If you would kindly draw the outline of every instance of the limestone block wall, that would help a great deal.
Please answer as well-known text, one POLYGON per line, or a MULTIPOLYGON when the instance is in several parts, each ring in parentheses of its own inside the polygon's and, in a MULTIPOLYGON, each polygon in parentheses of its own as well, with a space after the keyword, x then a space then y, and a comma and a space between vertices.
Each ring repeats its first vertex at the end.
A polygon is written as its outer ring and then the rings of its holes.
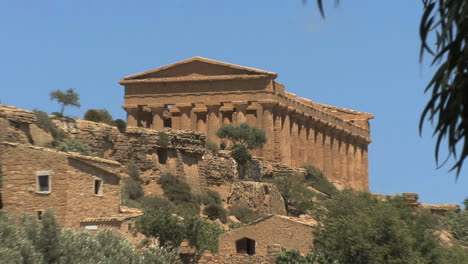
POLYGON ((253 154, 264 157, 269 161, 295 167, 311 164, 321 169, 330 181, 337 182, 344 186, 361 190, 368 190, 368 146, 371 142, 368 120, 373 118, 372 114, 316 103, 284 91, 284 85, 274 81, 278 74, 197 57, 146 72, 137 74, 123 78, 120 83, 125 86, 125 103, 123 107, 127 113, 128 127, 143 127, 161 130, 168 126, 174 129, 190 129, 206 134, 209 141, 220 142, 216 135, 216 130, 223 125, 231 124, 236 126, 245 123, 265 130, 268 141, 263 149, 253 154))
POLYGON ((313 235, 312 237, 313 226, 306 224, 293 221, 288 219, 287 217, 273 215, 243 227, 235 229, 229 232, 222 234, 219 238, 219 254, 224 255, 237 254, 236 245, 236 241, 245 238, 255 240, 255 255, 262 256, 268 255, 268 245, 275 244, 287 249, 297 250, 301 252, 301 254, 306 254, 310 251, 313 244, 313 235))
POLYGON ((3 210, 18 215, 25 213, 36 216, 38 211, 42 211, 53 207, 58 220, 61 224, 68 227, 78 228, 80 221, 84 218, 110 215, 119 213, 120 193, 119 178, 114 174, 84 163, 67 154, 36 147, 10 143, 0 143, 0 156, 3 167, 3 186, 2 190, 3 210), (51 194, 41 194, 36 192, 36 175, 37 171, 51 171, 50 181, 51 187, 51 194), (103 179, 102 195, 94 195, 94 178, 103 179))

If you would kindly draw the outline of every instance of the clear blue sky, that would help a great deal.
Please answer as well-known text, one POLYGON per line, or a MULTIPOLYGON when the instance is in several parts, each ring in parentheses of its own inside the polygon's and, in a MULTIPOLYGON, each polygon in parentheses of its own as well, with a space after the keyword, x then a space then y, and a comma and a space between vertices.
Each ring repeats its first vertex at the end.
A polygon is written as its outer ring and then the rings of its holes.
POLYGON ((58 104, 49 100, 49 92, 58 89, 76 88, 81 97, 81 109, 67 108, 65 114, 80 117, 88 108, 106 108, 117 118, 124 118, 123 103, 123 88, 116 82, 124 76, 158 67, 194 56, 199 56, 276 72, 280 75, 277 80, 285 84, 287 90, 317 102, 373 113, 375 117, 371 124, 373 142, 369 148, 371 192, 387 194, 406 192, 417 192, 424 203, 460 203, 468 194, 468 163, 457 183, 448 166, 437 170, 434 158, 434 140, 431 136, 431 128, 428 124, 422 138, 418 134, 419 115, 428 97, 423 95, 424 87, 433 71, 418 62, 419 43, 418 28, 422 8, 419 1, 398 0, 390 1, 360 0, 342 2, 338 8, 327 6, 327 20, 321 20, 313 0, 304 5, 301 0, 234 0, 108 1, 81 0, 77 1, 0 1, 0 70, 2 78, 0 100, 5 104, 50 112, 59 110, 58 104))

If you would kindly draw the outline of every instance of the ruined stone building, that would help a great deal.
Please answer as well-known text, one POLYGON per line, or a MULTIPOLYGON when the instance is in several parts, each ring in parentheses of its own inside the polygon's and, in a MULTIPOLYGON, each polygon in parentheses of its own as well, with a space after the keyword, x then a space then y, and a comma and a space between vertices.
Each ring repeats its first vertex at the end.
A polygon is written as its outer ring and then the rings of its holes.
POLYGON ((35 146, 16 143, 0 142, 0 154, 2 165, 2 210, 15 215, 27 214, 35 216, 40 220, 43 212, 51 207, 61 225, 77 229, 83 228, 82 221, 88 218, 107 217, 121 215, 119 207, 121 202, 120 189, 120 163, 114 161, 68 153, 35 146))
POLYGON ((128 126, 150 128, 158 130, 168 127, 175 129, 190 129, 207 134, 208 140, 219 142, 216 136, 216 130, 226 124, 238 125, 244 122, 265 130, 268 140, 263 150, 253 153, 270 161, 294 167, 311 164, 321 169, 331 181, 338 182, 345 186, 368 191, 368 145, 371 141, 370 136, 369 119, 373 118, 372 114, 317 103, 285 91, 284 86, 276 81, 277 73, 240 66, 198 57, 195 57, 169 65, 123 78, 120 82, 125 88, 125 103, 122 107, 126 110, 128 126))
POLYGON ((278 245, 282 248, 293 250, 297 250, 302 254, 307 254, 311 250, 313 243, 313 229, 317 222, 311 219, 307 220, 298 218, 278 215, 269 215, 242 227, 234 229, 226 233, 222 234, 219 238, 219 254, 223 255, 238 254, 243 254, 264 256, 268 254, 268 247, 272 245, 278 245))

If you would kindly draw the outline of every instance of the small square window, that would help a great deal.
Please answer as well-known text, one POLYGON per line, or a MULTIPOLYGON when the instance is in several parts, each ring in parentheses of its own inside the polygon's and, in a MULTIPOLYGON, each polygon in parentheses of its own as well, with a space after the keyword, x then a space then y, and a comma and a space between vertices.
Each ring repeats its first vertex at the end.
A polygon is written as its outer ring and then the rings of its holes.
POLYGON ((42 218, 44 211, 40 210, 38 211, 37 212, 37 220, 41 221, 42 219, 42 218))
POLYGON ((94 194, 97 195, 102 195, 102 183, 103 183, 101 179, 95 179, 94 182, 94 194))
POLYGON ((51 172, 37 172, 36 175, 36 192, 39 193, 46 194, 51 193, 51 172))

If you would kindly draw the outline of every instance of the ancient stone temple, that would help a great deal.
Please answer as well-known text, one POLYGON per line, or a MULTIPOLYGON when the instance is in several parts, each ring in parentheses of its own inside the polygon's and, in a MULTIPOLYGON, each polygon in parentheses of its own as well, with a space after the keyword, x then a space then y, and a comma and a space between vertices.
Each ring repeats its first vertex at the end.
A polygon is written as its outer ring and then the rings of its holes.
POLYGON ((254 153, 271 161, 294 167, 311 164, 321 169, 330 180, 352 188, 368 190, 368 145, 370 141, 369 119, 373 118, 372 114, 317 103, 285 91, 284 85, 275 81, 276 73, 231 64, 198 57, 196 57, 123 78, 119 83, 125 87, 125 103, 122 107, 126 110, 128 127, 143 127, 161 130, 167 127, 175 129, 189 129, 206 133, 209 141, 220 142, 216 135, 216 130, 226 124, 239 125, 243 122, 265 130, 268 140, 264 148, 254 153))

